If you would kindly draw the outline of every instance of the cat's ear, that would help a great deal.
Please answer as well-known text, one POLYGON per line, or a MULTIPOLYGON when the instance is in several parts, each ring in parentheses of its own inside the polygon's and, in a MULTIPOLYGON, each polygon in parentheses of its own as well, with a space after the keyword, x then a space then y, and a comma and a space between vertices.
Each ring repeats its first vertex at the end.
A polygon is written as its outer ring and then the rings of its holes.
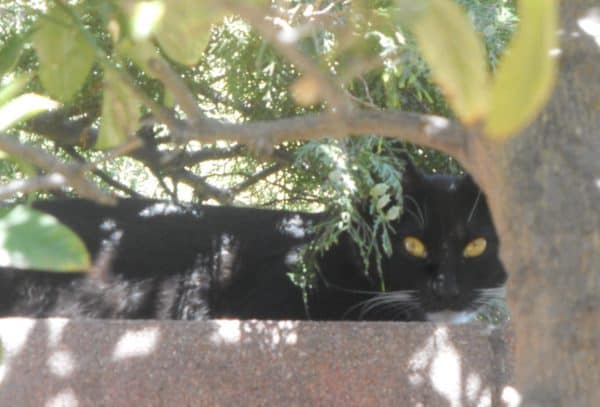
POLYGON ((466 173, 461 177, 461 184, 462 184, 465 191, 471 191, 480 192, 481 190, 470 174, 466 173))

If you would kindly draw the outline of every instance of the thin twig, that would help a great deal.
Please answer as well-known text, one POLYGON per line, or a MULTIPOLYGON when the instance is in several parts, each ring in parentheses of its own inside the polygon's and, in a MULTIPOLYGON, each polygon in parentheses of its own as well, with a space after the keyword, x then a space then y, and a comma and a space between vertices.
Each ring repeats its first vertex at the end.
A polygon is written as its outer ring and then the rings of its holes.
POLYGON ((132 152, 139 149, 144 144, 142 140, 138 138, 133 138, 128 141, 120 145, 109 151, 103 156, 97 160, 93 162, 87 162, 83 167, 84 171, 96 169, 98 165, 104 162, 112 160, 117 157, 127 155, 132 152))
POLYGON ((189 121, 195 122, 203 120, 205 116, 201 109, 199 108, 196 97, 191 93, 188 87, 184 82, 162 58, 154 57, 148 61, 148 66, 153 74, 164 83, 165 87, 173 93, 175 99, 187 116, 189 121))
POLYGON ((173 176, 179 181, 184 183, 194 188, 195 192, 203 198, 211 198, 222 204, 230 204, 233 200, 234 196, 229 191, 220 189, 206 182, 203 178, 196 175, 191 172, 184 169, 180 169, 171 174, 173 176))
POLYGON ((317 82, 323 98, 331 108, 332 112, 339 113, 343 113, 351 106, 348 99, 340 86, 337 86, 334 78, 327 74, 298 49, 295 43, 283 40, 275 25, 267 21, 263 13, 255 7, 246 6, 239 3, 231 6, 259 32, 281 55, 298 68, 297 69, 317 82))
POLYGON ((231 188, 231 194, 234 196, 247 189, 259 182, 265 179, 269 176, 281 170, 282 170, 283 166, 279 164, 274 164, 269 167, 249 177, 245 180, 237 185, 231 188))
POLYGON ((192 166, 202 162, 213 160, 228 159, 237 157, 243 154, 246 149, 243 145, 238 144, 227 148, 203 148, 200 150, 192 152, 186 152, 173 161, 182 166, 192 166))
MULTIPOLYGON (((222 105, 228 108, 234 109, 242 114, 247 117, 253 113, 255 109, 245 101, 238 101, 219 93, 203 82, 199 82, 194 85, 196 90, 199 94, 207 99, 215 105, 222 105)), ((217 82, 217 78, 213 78, 213 82, 217 82)))
POLYGON ((82 196, 100 203, 107 204, 115 204, 116 200, 113 196, 108 194, 100 189, 92 182, 86 179, 83 174, 85 170, 79 165, 71 165, 65 164, 58 160, 53 156, 38 148, 22 144, 17 141, 12 137, 0 135, 0 149, 13 156, 35 165, 50 173, 58 173, 65 177, 70 185, 82 196))
POLYGON ((37 191, 57 189, 66 186, 68 183, 67 179, 61 174, 57 173, 51 173, 53 174, 44 175, 32 178, 21 180, 16 180, 11 182, 6 185, 0 187, 0 201, 7 199, 18 193, 23 193, 25 194, 37 191))
MULTIPOLYGON (((96 167, 91 169, 91 172, 98 177, 104 182, 115 189, 120 191, 132 197, 139 198, 143 198, 143 195, 139 194, 134 190, 119 182, 114 179, 104 171, 96 167)), ((66 146, 62 149, 72 157, 81 163, 86 163, 85 158, 80 154, 71 146, 66 146)))

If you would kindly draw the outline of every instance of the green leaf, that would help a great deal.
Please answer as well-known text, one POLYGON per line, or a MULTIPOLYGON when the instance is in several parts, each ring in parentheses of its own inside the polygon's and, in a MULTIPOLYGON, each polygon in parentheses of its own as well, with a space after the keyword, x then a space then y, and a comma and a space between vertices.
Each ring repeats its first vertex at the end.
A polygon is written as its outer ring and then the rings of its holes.
POLYGON ((549 98, 556 79, 557 69, 557 62, 552 50, 557 50, 558 4, 557 0, 522 0, 518 2, 520 21, 519 27, 508 47, 508 51, 501 59, 492 87, 490 115, 485 124, 485 134, 492 139, 506 139, 515 134, 532 122, 549 98))
POLYGON ((387 257, 389 257, 393 254, 393 250, 391 241, 387 229, 384 228, 382 235, 382 246, 383 250, 387 257))
POLYGON ((0 218, 0 266, 21 269, 43 270, 64 272, 79 271, 86 271, 90 266, 90 257, 85 246, 78 236, 68 228, 59 222, 55 217, 23 205, 18 205, 0 218))
POLYGON ((0 132, 24 120, 26 120, 40 113, 55 109, 60 105, 58 103, 50 99, 40 95, 29 93, 20 96, 1 106, 0 107, 0 132))
POLYGON ((8 83, 0 89, 0 106, 12 99, 22 91, 33 77, 33 72, 23 74, 19 75, 14 78, 8 83))
POLYGON ((386 193, 387 194, 382 195, 377 201, 376 205, 377 209, 381 210, 382 209, 389 203, 391 199, 390 195, 386 193))
POLYGON ((134 93, 129 87, 123 84, 118 74, 111 69, 105 72, 105 81, 102 106, 102 118, 99 137, 97 147, 102 149, 106 148, 110 148, 125 142, 130 135, 134 134, 138 126, 141 105, 138 99, 134 93))
POLYGON ((26 33, 15 35, 7 39, 0 50, 0 79, 14 68, 18 61, 22 53, 25 42, 29 39, 30 32, 26 32, 26 33))
POLYGON ((161 47, 168 57, 175 61, 185 65, 191 66, 196 64, 202 55, 210 38, 211 23, 219 21, 223 16, 223 9, 219 7, 218 2, 210 1, 182 0, 165 0, 165 12, 160 25, 156 31, 156 38, 161 47))
POLYGON ((370 195, 375 198, 377 198, 384 194, 389 188, 388 184, 382 183, 378 183, 372 187, 370 191, 370 195))
POLYGON ((83 34, 67 13, 58 7, 54 7, 41 19, 37 30, 33 35, 33 45, 38 55, 40 63, 39 70, 39 76, 42 84, 51 96, 61 101, 69 101, 83 85, 91 69, 95 59, 95 50, 86 40, 83 34))
POLYGON ((401 210, 400 206, 396 205, 393 205, 388 211, 386 215, 386 220, 391 221, 397 220, 400 215, 401 211, 401 210))
POLYGON ((419 17, 412 20, 411 28, 415 35, 421 51, 431 70, 433 78, 443 91, 455 113, 465 124, 470 125, 482 120, 486 115, 488 109, 489 77, 487 69, 485 49, 483 43, 475 31, 470 20, 462 8, 451 0, 431 0, 426 4, 420 5, 419 17))

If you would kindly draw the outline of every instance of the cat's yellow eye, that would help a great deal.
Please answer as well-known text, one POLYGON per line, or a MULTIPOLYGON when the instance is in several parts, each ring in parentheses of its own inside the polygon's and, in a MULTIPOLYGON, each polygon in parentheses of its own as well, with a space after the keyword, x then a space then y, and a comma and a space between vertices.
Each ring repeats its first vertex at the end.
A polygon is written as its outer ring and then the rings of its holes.
POLYGON ((463 251, 463 256, 466 258, 471 258, 480 256, 485 250, 487 246, 487 242, 485 238, 480 237, 473 240, 466 245, 463 251))
POLYGON ((404 237, 404 247, 407 252, 411 255, 415 257, 421 258, 425 258, 427 256, 427 252, 426 247, 423 242, 419 239, 415 237, 411 236, 404 237))

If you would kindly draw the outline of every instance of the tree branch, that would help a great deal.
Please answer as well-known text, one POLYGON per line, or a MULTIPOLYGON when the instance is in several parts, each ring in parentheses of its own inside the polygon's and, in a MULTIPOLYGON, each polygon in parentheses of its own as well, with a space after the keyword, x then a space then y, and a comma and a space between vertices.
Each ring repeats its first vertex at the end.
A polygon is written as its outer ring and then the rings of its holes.
POLYGON ((199 194, 201 199, 206 198, 213 198, 221 204, 230 204, 233 199, 233 195, 228 191, 217 188, 206 182, 203 178, 196 175, 191 172, 184 169, 181 169, 169 174, 178 180, 192 187, 199 194))
POLYGON ((202 96, 212 103, 216 105, 222 105, 228 108, 236 110, 242 114, 247 117, 252 115, 253 109, 251 105, 247 101, 241 100, 240 101, 234 100, 217 92, 208 85, 202 82, 197 82, 194 86, 197 93, 202 96))
POLYGON ((0 201, 7 199, 18 193, 29 193, 42 190, 48 190, 57 189, 66 186, 68 183, 67 179, 62 175, 57 173, 51 173, 53 174, 43 175, 38 177, 21 180, 15 180, 6 185, 0 187, 0 201))
POLYGON ((57 173, 65 177, 69 184, 82 196, 100 203, 107 204, 112 204, 116 203, 116 199, 112 196, 107 194, 96 186, 94 183, 86 179, 83 175, 86 169, 78 165, 67 165, 58 160, 53 156, 38 148, 21 144, 13 138, 8 136, 0 135, 0 149, 11 155, 33 164, 51 173, 57 173))
MULTIPOLYGON (((258 31, 285 59, 293 64, 297 69, 317 82, 322 97, 336 114, 344 113, 349 109, 351 105, 350 101, 342 90, 341 86, 337 85, 335 79, 326 73, 296 47, 297 36, 286 36, 276 28, 276 26, 270 22, 265 21, 265 17, 263 13, 255 7, 245 6, 237 3, 231 6, 258 31)), ((289 31, 295 31, 290 26, 289 31)))
POLYGON ((40 114, 29 121, 26 129, 31 132, 42 135, 47 138, 62 146, 75 146, 87 147, 92 146, 96 143, 98 132, 96 128, 90 128, 90 125, 96 120, 96 116, 88 115, 72 119, 70 112, 63 109, 59 109, 40 114))
POLYGON ((240 156, 246 149, 245 145, 238 144, 227 148, 204 148, 200 150, 192 152, 185 152, 179 157, 174 160, 177 164, 185 167, 192 166, 205 161, 234 158, 240 156))
POLYGON ((230 192, 234 196, 245 190, 255 184, 266 178, 270 175, 275 173, 281 170, 283 166, 279 164, 274 164, 269 167, 249 177, 245 180, 232 188, 230 192))
POLYGON ((187 116, 190 121, 195 122, 204 120, 205 116, 201 109, 200 109, 196 98, 190 91, 188 87, 182 80, 163 59, 156 57, 148 60, 148 65, 154 75, 164 83, 165 87, 173 93, 175 99, 187 116))
POLYGON ((404 112, 356 110, 347 114, 331 115, 326 113, 309 115, 270 121, 258 121, 240 124, 224 123, 210 118, 203 124, 185 129, 186 139, 209 143, 219 140, 236 141, 262 152, 270 153, 275 145, 284 141, 299 140, 311 140, 325 137, 342 138, 352 135, 374 134, 399 139, 439 150, 453 156, 462 162, 466 160, 468 131, 460 125, 443 117, 404 112))
MULTIPOLYGON (((105 172, 96 167, 91 169, 91 172, 98 177, 107 184, 112 187, 119 191, 123 192, 132 197, 138 198, 142 198, 143 196, 136 192, 136 191, 117 181, 105 172)), ((71 146, 66 146, 62 148, 65 152, 82 164, 87 163, 86 159, 80 154, 71 146)))

